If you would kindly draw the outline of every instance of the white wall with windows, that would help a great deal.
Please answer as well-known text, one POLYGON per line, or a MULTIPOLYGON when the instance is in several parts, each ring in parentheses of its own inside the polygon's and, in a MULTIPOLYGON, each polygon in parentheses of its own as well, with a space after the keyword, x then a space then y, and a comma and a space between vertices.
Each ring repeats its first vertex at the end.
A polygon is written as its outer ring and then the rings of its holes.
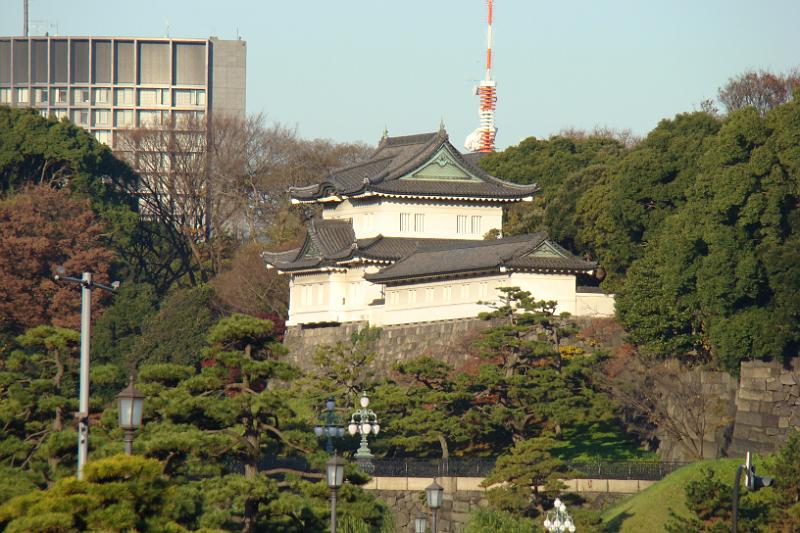
POLYGON ((364 279, 364 273, 378 270, 374 267, 358 267, 313 273, 292 275, 290 282, 290 310, 287 325, 317 323, 358 321, 367 320, 371 322, 379 320, 382 310, 382 286, 370 283, 364 279))
POLYGON ((485 276, 392 286, 371 283, 362 278, 366 272, 377 272, 377 266, 360 266, 332 271, 293 275, 290 284, 290 309, 288 325, 366 321, 377 326, 475 317, 481 312, 489 310, 488 306, 478 302, 497 301, 500 295, 497 288, 514 286, 530 292, 538 300, 553 300, 557 302, 556 313, 567 312, 576 316, 614 316, 614 296, 600 293, 577 293, 576 278, 573 274, 514 272, 485 276))
POLYGON ((323 211, 323 219, 351 219, 357 239, 373 237, 379 234, 389 237, 439 238, 479 240, 491 229, 501 230, 502 224, 502 208, 501 204, 491 205, 478 205, 471 203, 437 202, 389 199, 385 198, 378 201, 353 203, 347 199, 334 207, 326 207, 323 211))

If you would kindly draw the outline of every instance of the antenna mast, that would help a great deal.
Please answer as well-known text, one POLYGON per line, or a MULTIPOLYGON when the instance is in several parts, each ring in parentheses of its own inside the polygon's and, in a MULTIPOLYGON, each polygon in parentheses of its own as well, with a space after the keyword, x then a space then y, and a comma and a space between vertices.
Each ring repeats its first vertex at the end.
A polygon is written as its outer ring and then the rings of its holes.
POLYGON ((26 37, 28 36, 28 4, 29 4, 28 0, 23 0, 23 36, 26 37))
POLYGON ((494 144, 496 132, 494 117, 494 113, 496 106, 496 83, 492 78, 491 72, 492 66, 492 33, 493 11, 493 0, 487 0, 487 20, 488 24, 487 37, 486 76, 479 84, 477 88, 477 92, 480 102, 480 127, 481 131, 479 152, 493 152, 495 148, 494 144))
POLYGON ((492 29, 494 0, 486 0, 487 6, 487 20, 488 24, 487 37, 486 70, 485 79, 480 81, 474 92, 479 98, 480 105, 479 112, 480 126, 468 136, 465 145, 468 150, 482 152, 494 152, 495 148, 494 144, 496 133, 494 114, 496 106, 496 83, 492 78, 492 29))

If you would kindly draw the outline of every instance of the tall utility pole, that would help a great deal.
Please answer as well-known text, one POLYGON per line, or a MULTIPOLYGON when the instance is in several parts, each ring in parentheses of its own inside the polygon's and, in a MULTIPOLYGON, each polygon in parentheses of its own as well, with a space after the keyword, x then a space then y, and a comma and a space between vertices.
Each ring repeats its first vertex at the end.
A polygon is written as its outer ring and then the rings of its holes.
POLYGON ((28 36, 28 22, 29 18, 28 13, 28 7, 29 3, 28 0, 23 0, 23 36, 26 37, 28 36))
POLYGON ((58 267, 54 280, 78 283, 81 285, 81 335, 80 358, 79 389, 78 435, 77 480, 83 479, 83 470, 88 457, 89 417, 90 360, 91 310, 91 290, 95 287, 114 293, 119 286, 119 282, 113 282, 110 287, 92 281, 92 273, 84 272, 81 279, 63 275, 64 267, 58 267))
POLYGON ((90 352, 91 318, 91 298, 92 276, 90 272, 83 272, 81 283, 81 338, 80 361, 79 407, 78 420, 78 453, 77 476, 79 480, 83 479, 83 469, 88 457, 89 410, 90 352))

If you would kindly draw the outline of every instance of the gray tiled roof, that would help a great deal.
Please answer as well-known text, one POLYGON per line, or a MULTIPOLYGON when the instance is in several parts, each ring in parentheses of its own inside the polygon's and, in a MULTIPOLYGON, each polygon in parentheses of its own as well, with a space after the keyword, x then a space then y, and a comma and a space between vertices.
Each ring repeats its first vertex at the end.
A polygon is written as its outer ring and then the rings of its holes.
POLYGON ((532 255, 545 241, 553 248, 553 244, 544 232, 490 241, 484 241, 443 250, 417 251, 377 273, 365 276, 369 281, 387 283, 429 278, 446 275, 499 271, 503 267, 514 270, 585 272, 591 271, 596 267, 595 263, 582 260, 559 247, 555 249, 565 252, 563 256, 552 257, 532 255))
POLYGON ((494 240, 427 239, 376 236, 372 238, 355 239, 351 221, 315 219, 309 222, 307 234, 303 244, 300 248, 287 252, 263 254, 265 261, 280 270, 285 271, 305 270, 343 264, 358 259, 389 263, 387 267, 377 273, 365 276, 368 280, 378 282, 390 282, 460 273, 498 271, 502 267, 518 270, 539 270, 581 272, 594 270, 595 263, 582 260, 549 240, 544 232, 494 240), (552 251, 545 255, 537 255, 536 250, 543 246, 552 251))
POLYGON ((463 155, 450 144, 448 136, 444 129, 438 132, 398 137, 385 137, 368 160, 358 164, 334 170, 319 183, 305 187, 289 188, 292 198, 299 201, 312 201, 332 195, 351 196, 369 193, 408 196, 431 196, 455 198, 487 198, 505 200, 518 200, 533 195, 539 188, 535 185, 518 185, 503 181, 490 175, 476 165, 478 158, 473 154, 463 155), (410 180, 398 180, 418 169, 432 158, 441 149, 445 149, 455 161, 478 180, 474 182, 444 180, 438 181, 410 180))

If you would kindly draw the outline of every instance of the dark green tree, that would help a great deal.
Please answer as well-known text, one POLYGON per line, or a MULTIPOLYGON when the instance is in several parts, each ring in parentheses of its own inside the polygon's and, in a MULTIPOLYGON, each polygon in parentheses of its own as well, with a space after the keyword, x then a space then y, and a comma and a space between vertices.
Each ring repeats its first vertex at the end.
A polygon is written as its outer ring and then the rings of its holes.
POLYGON ((474 395, 472 405, 464 420, 482 429, 474 437, 477 442, 492 443, 496 450, 546 432, 561 438, 564 426, 592 419, 600 420, 610 418, 612 413, 607 396, 592 384, 591 376, 598 359, 593 356, 562 357, 564 339, 577 331, 567 316, 555 316, 555 302, 537 300, 528 292, 515 287, 499 288, 501 295, 499 304, 493 304, 494 310, 480 315, 486 319, 495 319, 499 324, 486 330, 475 344, 479 349, 482 357, 491 364, 482 364, 475 376, 466 376, 464 386, 474 395))
POLYGON ((65 476, 74 473, 74 455, 77 436, 74 430, 72 414, 77 408, 78 333, 72 330, 47 326, 38 326, 16 338, 15 347, 0 360, 0 423, 4 427, 0 440, 0 459, 4 466, 15 469, 39 486, 46 486, 65 476))
POLYGON ((688 190, 685 202, 666 219, 643 250, 643 257, 632 265, 618 299, 619 316, 634 340, 642 345, 644 351, 659 355, 711 360, 735 374, 741 360, 748 358, 781 359, 795 354, 800 334, 797 324, 797 240, 800 167, 793 142, 800 117, 800 104, 794 101, 771 110, 764 119, 751 107, 731 114, 717 135, 707 140, 695 182, 688 190))
MULTIPOLYGON (((198 365, 204 358, 203 351, 206 346, 206 335, 219 316, 212 305, 214 294, 212 288, 206 284, 195 287, 185 288, 176 288, 162 301, 157 313, 142 317, 140 324, 141 334, 136 338, 127 354, 138 364, 171 363, 186 365, 198 365)), ((148 297, 146 293, 141 297, 134 300, 132 305, 146 313, 147 301, 148 297)), ((137 325, 126 326, 134 331, 137 325)), ((126 364, 120 359, 117 364, 126 364)), ((110 320, 117 320, 114 315, 110 320)), ((126 305, 124 299, 121 305, 126 305)))
POLYGON ((85 480, 79 482, 73 477, 62 479, 47 490, 34 492, 14 498, 0 507, 0 522, 7 533, 75 533, 83 531, 107 531, 112 532, 135 531, 143 533, 179 533, 188 531, 170 519, 170 488, 168 480, 161 472, 161 466, 157 461, 139 456, 128 456, 121 455, 87 463, 85 470, 85 480))
POLYGON ((568 475, 568 470, 564 462, 552 455, 550 451, 556 444, 555 440, 545 437, 539 437, 519 441, 504 454, 498 457, 496 465, 481 483, 485 488, 497 484, 502 484, 498 487, 490 488, 486 493, 492 507, 522 515, 534 515, 544 510, 544 497, 556 494, 566 486, 560 480, 568 475), (543 487, 543 492, 538 488, 543 487))
POLYGON ((720 121, 705 112, 678 115, 672 120, 664 120, 640 143, 617 162, 577 202, 578 218, 581 222, 577 237, 579 242, 589 244, 610 278, 605 282, 615 289, 618 285, 615 280, 622 278, 630 264, 641 255, 642 246, 653 239, 663 220, 686 202, 686 196, 699 171, 700 157, 705 151, 707 141, 719 131, 720 121))

